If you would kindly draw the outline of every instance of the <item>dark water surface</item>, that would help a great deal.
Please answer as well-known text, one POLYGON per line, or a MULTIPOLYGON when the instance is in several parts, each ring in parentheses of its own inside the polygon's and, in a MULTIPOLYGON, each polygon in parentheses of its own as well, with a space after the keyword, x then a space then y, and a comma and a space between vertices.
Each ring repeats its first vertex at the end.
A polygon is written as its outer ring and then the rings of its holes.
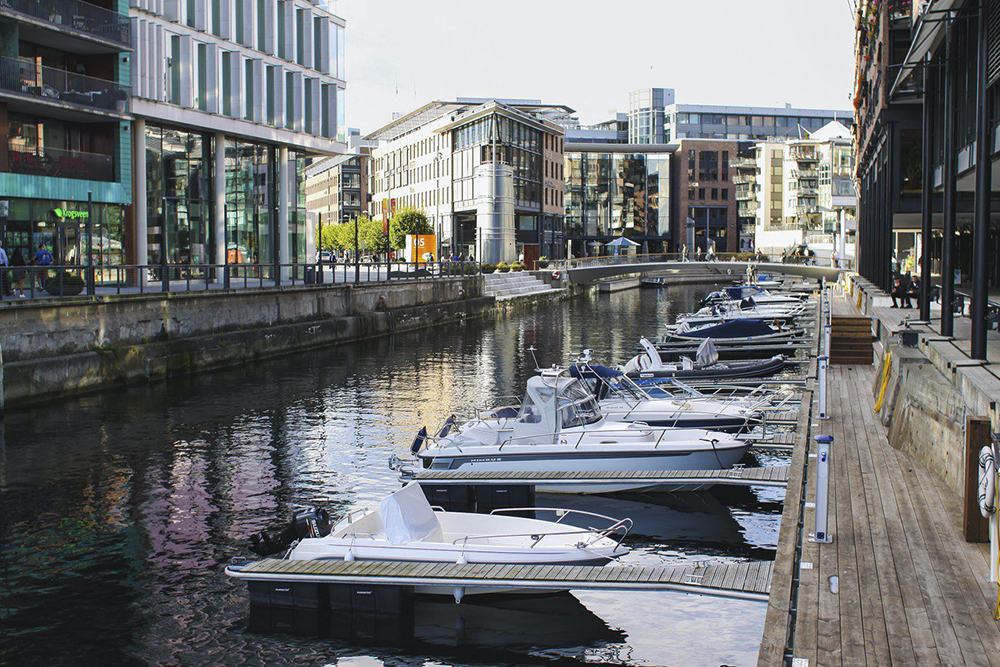
MULTIPOLYGON (((112 391, 7 415, 0 446, 0 664, 45 664, 427 664, 750 664, 754 662, 765 615, 765 604, 674 593, 589 592, 456 605, 450 600, 418 602, 414 644, 404 648, 352 645, 336 640, 249 632, 246 587, 225 578, 223 568, 233 555, 246 555, 246 537, 286 519, 293 504, 322 503, 334 514, 370 505, 397 486, 396 475, 386 467, 390 453, 404 454, 422 424, 434 430, 447 415, 494 403, 500 396, 520 395, 535 366, 527 347, 535 346, 540 364, 566 361, 585 347, 594 349, 597 361, 624 362, 642 334, 651 335, 706 292, 708 287, 631 291, 579 300, 489 322, 472 322, 306 353, 153 386, 112 391)), ((637 521, 625 563, 667 565, 710 559, 730 562, 774 558, 783 491, 735 488, 692 494, 603 497, 560 496, 539 498, 539 504, 579 507, 637 521)))

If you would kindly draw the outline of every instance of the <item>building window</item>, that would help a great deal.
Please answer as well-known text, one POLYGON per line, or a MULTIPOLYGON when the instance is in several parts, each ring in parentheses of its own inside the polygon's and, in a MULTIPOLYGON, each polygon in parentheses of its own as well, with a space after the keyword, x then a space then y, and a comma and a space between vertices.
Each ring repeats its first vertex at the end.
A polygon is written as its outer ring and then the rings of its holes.
POLYGON ((717 200, 718 198, 718 188, 711 188, 711 199, 713 200, 717 200))
POLYGON ((719 181, 718 154, 715 150, 703 151, 699 153, 698 159, 699 163, 699 181, 719 181))
POLYGON ((243 96, 245 103, 244 118, 251 121, 254 120, 254 114, 256 103, 254 85, 254 67, 255 61, 252 59, 246 59, 244 63, 244 83, 243 96))
POLYGON ((699 188, 698 191, 698 199, 700 200, 704 200, 706 195, 706 189, 704 188, 699 188))
POLYGON ((724 200, 728 200, 729 198, 729 192, 728 188, 725 188, 721 189, 721 199, 724 200))
POLYGON ((222 92, 222 113, 227 116, 232 116, 232 61, 233 53, 225 51, 221 54, 222 70, 221 74, 222 92))

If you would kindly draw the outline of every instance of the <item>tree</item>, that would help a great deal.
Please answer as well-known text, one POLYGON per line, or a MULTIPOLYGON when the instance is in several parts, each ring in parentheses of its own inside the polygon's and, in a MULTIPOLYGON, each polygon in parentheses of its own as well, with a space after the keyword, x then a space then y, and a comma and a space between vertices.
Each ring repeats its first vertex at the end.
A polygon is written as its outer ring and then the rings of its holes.
POLYGON ((383 230, 383 226, 381 222, 373 220, 367 217, 363 217, 358 220, 359 230, 359 242, 362 248, 369 254, 380 254, 388 252, 388 240, 383 230))
POLYGON ((344 249, 339 243, 336 230, 337 225, 324 225, 321 231, 321 237, 320 244, 321 250, 330 252, 344 249))
POLYGON ((404 208, 394 215, 390 221, 389 232, 389 243, 393 249, 404 249, 407 234, 432 234, 433 231, 424 213, 412 208, 404 208))

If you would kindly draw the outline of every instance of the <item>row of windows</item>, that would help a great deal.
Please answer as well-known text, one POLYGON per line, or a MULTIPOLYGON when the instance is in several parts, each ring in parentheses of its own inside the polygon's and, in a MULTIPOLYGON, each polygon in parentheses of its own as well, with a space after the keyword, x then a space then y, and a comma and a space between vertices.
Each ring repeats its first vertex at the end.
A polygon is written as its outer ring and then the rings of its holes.
MULTIPOLYGON (((750 126, 765 127, 796 127, 800 125, 807 129, 817 129, 833 120, 829 118, 788 116, 734 115, 687 113, 680 112, 676 114, 677 123, 683 124, 721 125, 746 127, 750 126)), ((848 118, 842 122, 851 122, 848 118)), ((671 122, 669 115, 667 121, 671 122)))
POLYGON ((708 193, 710 200, 717 200, 728 201, 729 197, 729 188, 696 188, 689 188, 688 193, 688 200, 705 200, 708 193))

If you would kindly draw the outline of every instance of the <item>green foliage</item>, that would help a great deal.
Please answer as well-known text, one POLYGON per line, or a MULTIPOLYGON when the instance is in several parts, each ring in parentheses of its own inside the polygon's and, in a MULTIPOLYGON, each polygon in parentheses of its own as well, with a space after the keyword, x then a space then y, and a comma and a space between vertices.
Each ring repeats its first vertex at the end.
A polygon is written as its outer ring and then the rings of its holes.
POLYGON ((525 267, 524 266, 524 265, 519 262, 515 261, 514 263, 510 265, 510 270, 516 272, 523 271, 525 267))
POLYGON ((328 251, 354 251, 359 249, 363 254, 379 254, 387 252, 388 248, 387 240, 380 222, 374 221, 367 217, 361 217, 349 222, 323 227, 321 234, 321 249, 328 251), (355 226, 357 226, 357 240, 359 248, 355 248, 355 226))
POLYGON ((496 270, 501 273, 505 273, 509 272, 511 267, 505 262, 501 262, 496 265, 496 270))
POLYGON ((83 279, 79 275, 71 274, 65 271, 61 271, 60 273, 45 280, 43 288, 45 291, 52 295, 58 296, 62 295, 67 296, 77 295, 82 292, 85 284, 83 279))
POLYGON ((389 245, 396 250, 404 248, 407 234, 433 234, 432 229, 425 214, 413 208, 404 208, 395 214, 390 221, 389 228, 389 245))
POLYGON ((494 273, 497 269, 497 265, 493 264, 483 264, 481 267, 482 273, 486 274, 490 274, 494 273))

